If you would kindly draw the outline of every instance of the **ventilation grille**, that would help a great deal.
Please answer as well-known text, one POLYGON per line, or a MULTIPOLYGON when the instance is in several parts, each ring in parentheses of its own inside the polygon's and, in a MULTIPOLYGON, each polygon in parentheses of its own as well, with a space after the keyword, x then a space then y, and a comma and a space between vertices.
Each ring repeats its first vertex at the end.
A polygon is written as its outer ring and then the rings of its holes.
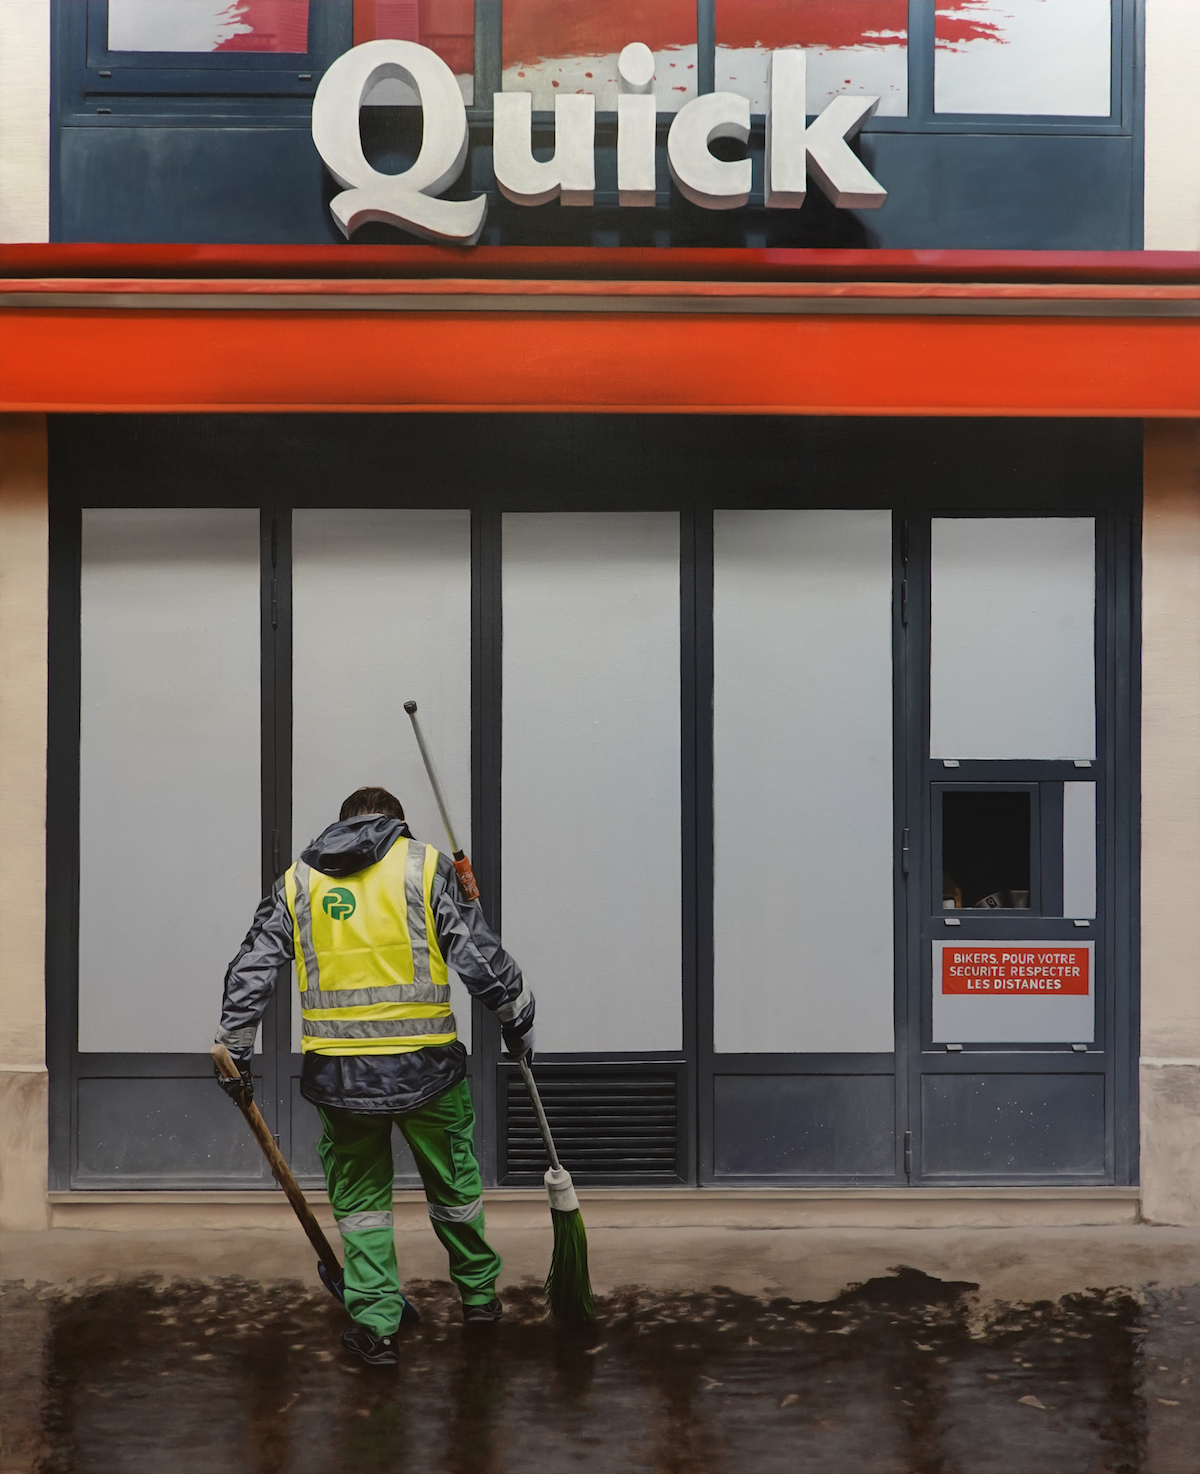
MULTIPOLYGON (((538 1072, 538 1088, 560 1159, 577 1181, 613 1177, 678 1177, 677 1114, 677 1081, 674 1073, 556 1075, 548 1069, 538 1072)), ((520 1074, 506 1071, 506 1177, 542 1176, 548 1163, 535 1114, 520 1074)))

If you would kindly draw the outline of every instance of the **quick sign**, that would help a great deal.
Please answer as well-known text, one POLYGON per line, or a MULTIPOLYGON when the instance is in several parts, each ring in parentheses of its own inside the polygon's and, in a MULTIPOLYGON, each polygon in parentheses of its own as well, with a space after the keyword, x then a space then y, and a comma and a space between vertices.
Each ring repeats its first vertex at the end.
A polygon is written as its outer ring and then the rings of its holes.
MULTIPOLYGON (((486 195, 462 202, 439 198, 460 177, 469 146, 466 110, 454 74, 436 53, 413 42, 381 39, 351 49, 330 65, 315 94, 312 118, 313 140, 326 166, 343 189, 329 207, 345 237, 370 220, 386 223, 428 240, 475 245, 488 213, 486 195), (416 162, 401 174, 381 174, 366 161, 360 139, 359 110, 375 84, 388 79, 400 79, 416 92, 423 112, 422 145, 416 162)), ((837 95, 810 125, 806 117, 806 53, 791 48, 771 53, 766 121, 765 205, 774 209, 798 209, 804 204, 809 176, 838 208, 879 209, 888 194, 847 145, 880 104, 877 97, 837 95)), ((493 96, 493 165, 498 188, 515 205, 536 206, 558 199, 563 206, 591 206, 595 190, 595 97, 584 93, 555 97, 555 152, 551 160, 535 160, 532 147, 532 94, 503 91, 493 96)), ((736 209, 748 203, 751 187, 751 160, 720 160, 711 152, 710 143, 726 137, 745 143, 750 135, 750 100, 734 93, 717 92, 692 99, 673 117, 667 141, 668 167, 678 190, 693 203, 705 209, 736 209)), ((618 193, 622 208, 654 205, 656 125, 653 54, 643 43, 631 43, 620 53, 617 148, 618 193)))
POLYGON ((1040 942, 938 942, 933 942, 933 1040, 938 1043, 955 1042, 1090 1042, 1094 1037, 1094 944, 1062 944, 1040 942))

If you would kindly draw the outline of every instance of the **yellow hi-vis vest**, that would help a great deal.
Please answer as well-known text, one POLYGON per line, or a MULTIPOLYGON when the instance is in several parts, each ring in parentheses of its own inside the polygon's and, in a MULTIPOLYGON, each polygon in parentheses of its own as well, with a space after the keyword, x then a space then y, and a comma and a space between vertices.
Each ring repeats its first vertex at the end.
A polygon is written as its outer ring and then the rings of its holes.
POLYGON ((296 965, 301 998, 303 1050, 336 1055, 395 1054, 453 1042, 456 1038, 446 963, 438 946, 430 899, 439 851, 418 841, 400 837, 380 861, 351 876, 332 878, 298 861, 285 874, 285 893, 293 924, 296 965))

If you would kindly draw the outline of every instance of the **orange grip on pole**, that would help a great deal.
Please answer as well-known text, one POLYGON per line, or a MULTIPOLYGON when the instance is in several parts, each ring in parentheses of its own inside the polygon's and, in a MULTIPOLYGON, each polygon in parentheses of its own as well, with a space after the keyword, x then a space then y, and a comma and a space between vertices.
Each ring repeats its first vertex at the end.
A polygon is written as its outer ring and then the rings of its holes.
POLYGON ((453 865, 463 897, 467 902, 477 902, 480 898, 480 892, 471 867, 470 861, 464 853, 460 852, 452 859, 453 865))

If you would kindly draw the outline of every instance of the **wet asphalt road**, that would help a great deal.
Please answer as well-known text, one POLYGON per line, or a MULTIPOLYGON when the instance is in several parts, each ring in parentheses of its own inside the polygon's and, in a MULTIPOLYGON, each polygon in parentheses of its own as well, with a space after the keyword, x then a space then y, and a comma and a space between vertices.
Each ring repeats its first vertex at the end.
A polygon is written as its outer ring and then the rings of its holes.
POLYGON ((464 1329, 448 1285, 410 1286, 425 1319, 405 1340, 398 1369, 368 1369, 337 1344, 345 1313, 318 1287, 125 1283, 75 1294, 6 1286, 3 1302, 3 1470, 55 1474, 206 1474, 306 1474, 310 1471, 500 1474, 542 1470, 586 1474, 902 1471, 906 1474, 1069 1474, 1109 1470, 1199 1474, 1200 1451, 1200 1288, 1142 1295, 1096 1291, 1050 1303, 979 1310, 970 1287, 903 1270, 847 1291, 831 1303, 760 1302, 726 1292, 673 1298, 627 1291, 605 1298, 596 1326, 574 1330, 549 1321, 535 1289, 508 1295, 506 1319, 497 1327, 464 1329))

